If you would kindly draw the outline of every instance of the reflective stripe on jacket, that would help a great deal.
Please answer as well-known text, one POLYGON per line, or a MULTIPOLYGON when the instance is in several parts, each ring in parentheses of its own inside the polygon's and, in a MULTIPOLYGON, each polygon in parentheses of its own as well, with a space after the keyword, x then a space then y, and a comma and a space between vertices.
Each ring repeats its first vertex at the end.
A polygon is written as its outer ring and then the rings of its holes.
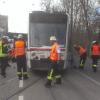
POLYGON ((25 42, 22 40, 17 40, 15 43, 15 56, 20 56, 25 54, 25 42))
POLYGON ((2 41, 0 41, 0 57, 4 57, 7 56, 7 53, 4 53, 3 48, 2 41))
POLYGON ((92 50, 92 55, 100 55, 100 49, 99 45, 96 44, 92 45, 92 46, 91 50, 92 48, 91 52, 92 50))
POLYGON ((50 59, 54 61, 55 61, 59 60, 59 56, 58 58, 59 55, 59 52, 57 50, 59 47, 57 43, 54 43, 51 47, 50 55, 50 59))

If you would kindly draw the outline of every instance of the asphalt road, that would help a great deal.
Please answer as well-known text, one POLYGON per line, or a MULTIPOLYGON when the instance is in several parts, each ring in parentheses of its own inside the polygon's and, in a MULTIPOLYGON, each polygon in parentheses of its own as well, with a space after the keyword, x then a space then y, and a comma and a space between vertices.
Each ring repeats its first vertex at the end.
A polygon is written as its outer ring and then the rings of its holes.
POLYGON ((5 79, 0 76, 0 100, 100 100, 100 69, 99 67, 100 63, 98 66, 98 72, 96 73, 93 72, 91 66, 91 62, 89 59, 86 63, 85 69, 83 71, 76 68, 69 67, 66 72, 63 76, 62 81, 62 85, 58 85, 52 84, 52 87, 50 88, 46 88, 44 85, 46 81, 46 74, 43 73, 45 72, 37 73, 38 72, 31 74, 33 73, 29 73, 30 76, 28 80, 23 81, 19 81, 17 78, 16 73, 16 66, 12 65, 12 67, 8 68, 7 69, 7 78, 5 78, 5 79))

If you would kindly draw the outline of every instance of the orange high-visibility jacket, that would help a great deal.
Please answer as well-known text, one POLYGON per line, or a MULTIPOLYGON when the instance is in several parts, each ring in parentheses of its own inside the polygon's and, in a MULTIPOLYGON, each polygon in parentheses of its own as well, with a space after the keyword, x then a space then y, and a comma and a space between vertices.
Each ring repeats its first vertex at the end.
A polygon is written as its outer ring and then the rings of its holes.
POLYGON ((80 46, 79 53, 81 55, 85 53, 86 51, 86 49, 80 46))
POLYGON ((16 40, 15 43, 15 56, 20 56, 25 54, 25 44, 24 40, 16 40))
POLYGON ((54 43, 51 47, 50 55, 50 59, 53 61, 55 61, 59 60, 59 56, 58 58, 59 55, 57 51, 57 48, 59 48, 59 45, 56 43, 54 43))
POLYGON ((92 55, 100 55, 100 48, 98 44, 93 44, 95 45, 92 45, 91 51, 92 55))

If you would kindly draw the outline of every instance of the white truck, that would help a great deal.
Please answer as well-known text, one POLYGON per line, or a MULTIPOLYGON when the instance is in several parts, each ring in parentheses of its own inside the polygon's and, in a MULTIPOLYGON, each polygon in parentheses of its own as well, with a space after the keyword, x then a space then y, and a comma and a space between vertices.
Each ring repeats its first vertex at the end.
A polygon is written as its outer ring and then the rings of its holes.
POLYGON ((63 13, 48 13, 40 11, 35 11, 29 14, 29 26, 28 43, 28 56, 29 54, 28 59, 29 67, 33 70, 47 70, 49 68, 50 62, 48 58, 49 57, 50 47, 50 36, 55 35, 60 45, 61 49, 61 60, 60 67, 61 65, 62 69, 65 69, 66 68, 67 52, 68 36, 68 15, 67 15, 63 13))

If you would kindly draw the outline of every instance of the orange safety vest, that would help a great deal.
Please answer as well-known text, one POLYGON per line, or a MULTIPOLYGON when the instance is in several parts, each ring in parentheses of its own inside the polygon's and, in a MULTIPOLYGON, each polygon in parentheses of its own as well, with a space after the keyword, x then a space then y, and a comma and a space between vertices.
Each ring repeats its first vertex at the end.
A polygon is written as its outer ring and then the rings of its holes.
POLYGON ((59 44, 55 43, 51 46, 50 57, 50 58, 52 61, 56 61, 60 59, 58 57, 57 47, 58 49, 58 45, 59 44))
POLYGON ((92 55, 99 55, 100 53, 100 49, 99 45, 94 44, 92 47, 92 55))
POLYGON ((79 52, 80 55, 84 54, 86 51, 86 49, 82 47, 80 47, 79 52))
POLYGON ((16 40, 15 43, 15 56, 20 56, 25 54, 25 42, 22 40, 16 40))

